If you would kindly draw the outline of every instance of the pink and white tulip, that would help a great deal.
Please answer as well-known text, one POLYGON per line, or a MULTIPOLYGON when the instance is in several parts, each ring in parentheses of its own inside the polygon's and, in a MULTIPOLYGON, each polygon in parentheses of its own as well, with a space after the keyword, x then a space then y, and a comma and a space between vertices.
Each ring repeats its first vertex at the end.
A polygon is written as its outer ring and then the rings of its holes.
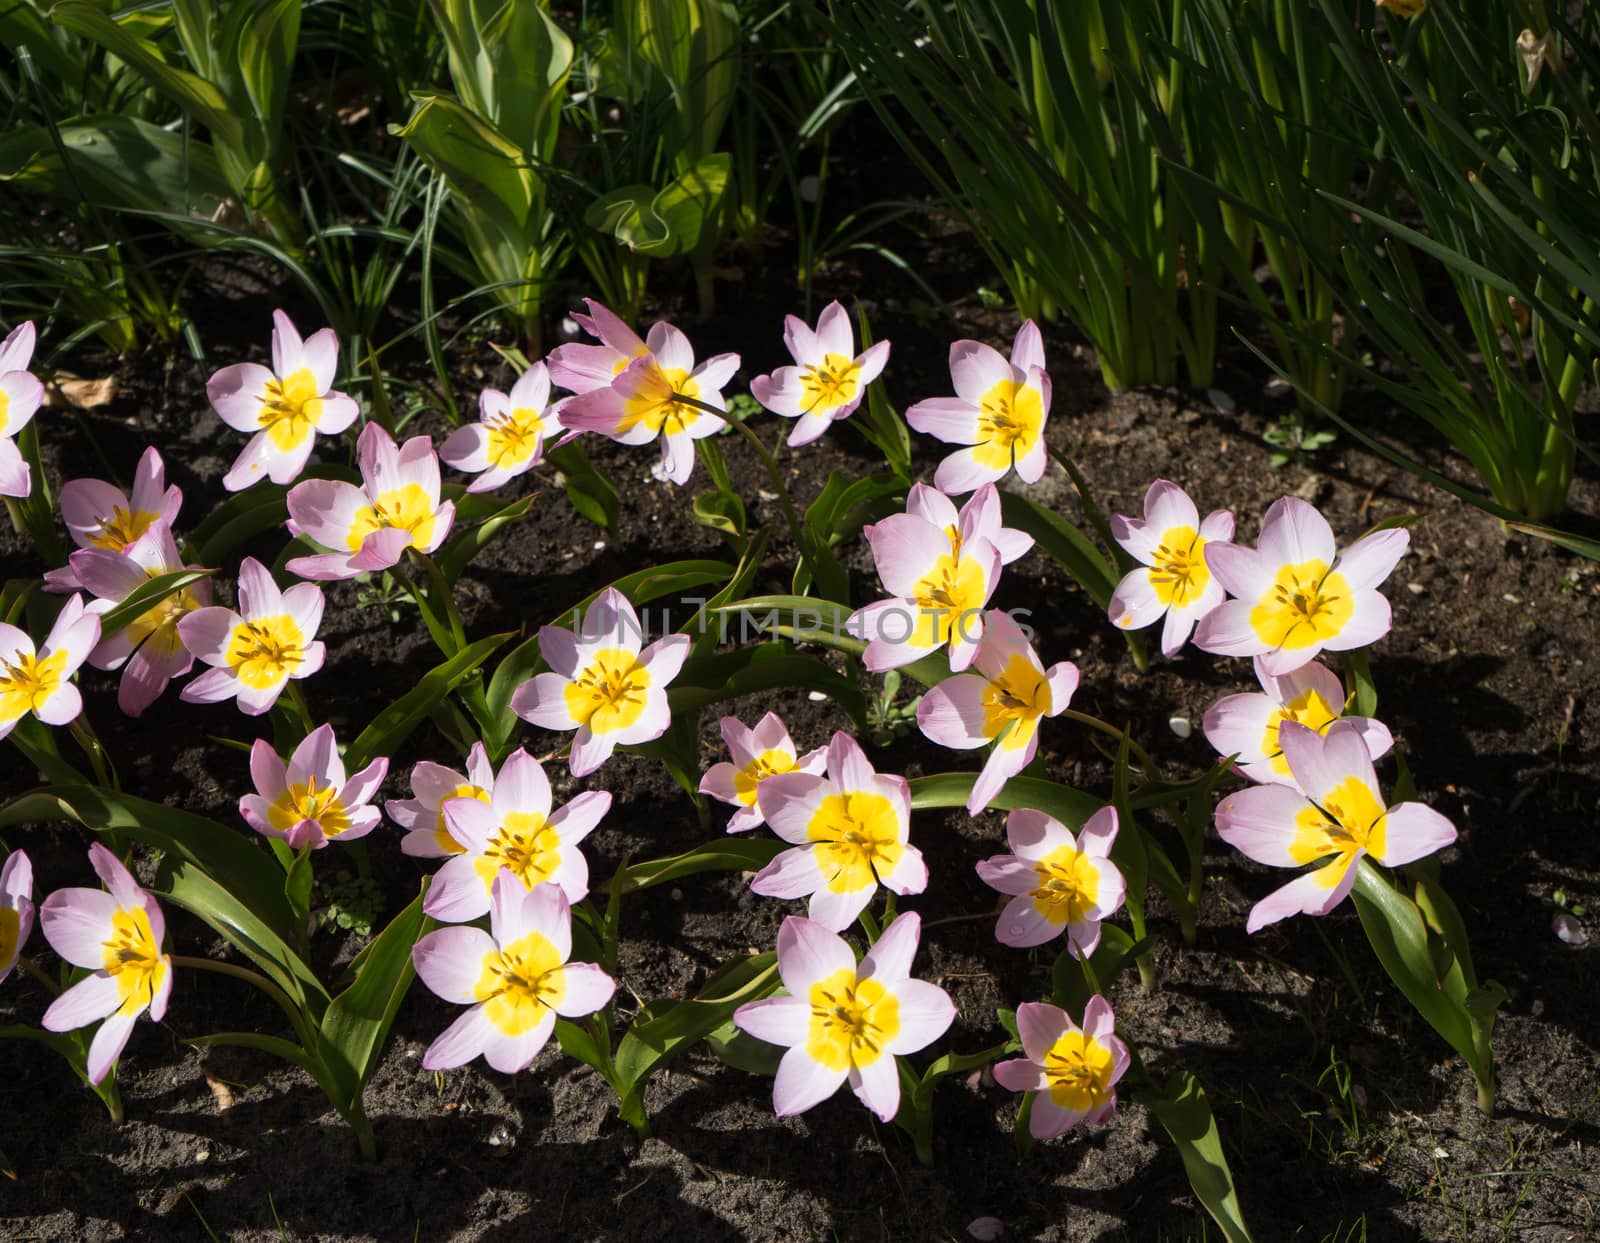
POLYGON ((42 383, 28 371, 36 341, 35 326, 30 320, 12 330, 0 344, 0 497, 25 498, 31 494, 31 469, 14 441, 33 417, 43 400, 44 390, 42 383))
POLYGON ((468 926, 442 928, 421 938, 411 952, 419 979, 444 1001, 472 1007, 433 1041, 421 1059, 425 1070, 458 1068, 482 1054, 492 1068, 503 1073, 518 1073, 533 1062, 552 1034, 556 1017, 579 1018, 603 1008, 614 994, 615 982, 595 964, 571 962, 571 919, 569 902, 558 886, 546 884, 529 890, 507 873, 496 876, 490 899, 490 931, 468 926))
POLYGON ((412 857, 443 858, 462 853, 466 848, 451 835, 444 817, 444 806, 453 799, 466 798, 489 802, 494 788, 494 772, 482 742, 475 742, 468 752, 466 773, 429 761, 422 761, 415 765, 410 776, 414 798, 386 801, 385 811, 389 818, 408 831, 400 844, 401 852, 412 857))
POLYGON ((480 393, 480 420, 457 428, 441 445, 438 456, 453 469, 479 475, 466 489, 473 494, 493 491, 541 462, 547 442, 561 431, 559 416, 565 401, 550 403, 551 380, 545 364, 537 361, 516 381, 509 393, 487 388, 480 393))
POLYGON ((1262 668, 1275 677, 1291 672, 1317 656, 1322 650, 1345 651, 1373 644, 1390 630, 1392 609, 1377 589, 1409 546, 1409 533, 1400 527, 1372 533, 1339 552, 1327 520, 1310 504, 1292 496, 1275 502, 1264 515, 1258 549, 1217 543, 1206 548, 1206 566, 1233 598, 1201 619, 1195 638, 1197 648, 1220 655, 1260 656, 1262 668))
POLYGON ((1295 786, 1295 781, 1279 742, 1279 727, 1288 720, 1323 734, 1335 720, 1346 720, 1359 730, 1374 761, 1389 751, 1393 741, 1389 729, 1376 719, 1341 715, 1346 704, 1345 690, 1337 674, 1316 660, 1277 678, 1266 672, 1259 657, 1253 662, 1263 693, 1231 694, 1212 705, 1203 716, 1203 731, 1220 755, 1237 755, 1237 769, 1252 782, 1295 786))
POLYGON ((23 850, 13 850, 0 870, 0 982, 4 981, 15 967, 33 927, 35 908, 32 896, 33 880, 31 861, 23 850))
POLYGON ((977 529, 1001 533, 1003 542, 1014 543, 998 524, 998 506, 993 506, 993 520, 979 517, 990 513, 988 505, 978 505, 967 525, 974 537, 966 539, 960 519, 955 525, 937 520, 949 515, 928 489, 908 498, 908 511, 864 527, 882 583, 891 595, 852 613, 845 626, 851 635, 868 641, 862 660, 869 671, 880 672, 907 664, 948 645, 951 669, 959 673, 971 664, 984 629, 984 611, 998 583, 1004 559, 998 547, 977 529))
POLYGON ((1014 468, 1021 481, 1032 484, 1042 477, 1048 459, 1044 430, 1051 402, 1051 382, 1046 372, 1042 336, 1031 318, 1018 329, 1009 361, 991 347, 974 340, 959 340, 950 347, 949 365, 956 396, 919 401, 905 412, 909 426, 947 443, 969 446, 945 458, 935 473, 935 485, 943 492, 957 495, 970 492, 987 482, 997 482, 1014 468))
POLYGON ((80 691, 69 681, 100 640, 100 618, 87 610, 81 595, 74 594, 64 603, 42 645, 37 648, 27 633, 12 625, 0 622, 0 739, 8 736, 22 718, 30 713, 47 725, 60 726, 74 721, 83 709, 80 691))
POLYGON ((901 1104, 897 1056, 917 1052, 944 1035, 957 1011, 946 991, 909 975, 920 937, 920 918, 908 911, 892 922, 858 963, 848 943, 819 923, 793 915, 785 919, 779 933, 777 954, 780 976, 789 996, 747 1003, 734 1012, 734 1024, 763 1042, 787 1048, 777 1071, 773 1101, 777 1116, 797 1115, 832 1096, 846 1081, 863 1104, 885 1123, 893 1119, 901 1104))
POLYGON ((1034 1093, 1029 1124, 1030 1135, 1041 1141, 1052 1140, 1083 1121, 1095 1126, 1107 1122, 1115 1111, 1117 1100, 1115 1086, 1129 1068, 1131 1057, 1125 1044, 1115 1034, 1115 1018, 1107 999, 1097 994, 1088 1001, 1081 1029, 1062 1009, 1047 1003, 1024 1003, 1017 1008, 1017 1026, 1025 1056, 997 1063, 994 1068, 995 1081, 1012 1091, 1034 1093))
POLYGON ((1226 596, 1221 583, 1209 571, 1206 560, 1209 550, 1233 539, 1234 521, 1231 511, 1213 511, 1202 521, 1192 500, 1178 486, 1166 480, 1156 480, 1145 494, 1143 520, 1115 514, 1109 521, 1114 539, 1143 566, 1128 573, 1115 588, 1108 610, 1111 622, 1123 629, 1141 629, 1164 617, 1161 645, 1162 656, 1174 657, 1187 641, 1198 620, 1222 604, 1226 596))
MULTIPOLYGON (((127 715, 138 718, 164 691, 172 679, 189 672, 194 659, 181 640, 178 627, 183 617, 212 603, 210 583, 201 578, 158 602, 114 634, 102 637, 90 654, 89 663, 100 670, 122 670, 118 693, 118 707, 127 715)), ((118 552, 102 547, 83 548, 70 555, 69 564, 74 578, 96 598, 87 610, 99 617, 156 577, 188 568, 182 562, 169 525, 160 521, 118 552)))
POLYGON ((828 745, 826 776, 795 772, 768 777, 757 789, 759 811, 776 834, 796 848, 782 852, 752 880, 751 890, 763 896, 792 899, 809 896, 809 917, 831 931, 843 931, 866 909, 880 884, 899 895, 924 891, 929 874, 921 852, 909 843, 910 791, 904 777, 876 773, 856 740, 840 730, 828 745))
POLYGON ((644 341, 610 309, 592 299, 584 299, 590 314, 574 313, 573 318, 587 333, 600 341, 599 345, 572 343, 562 345, 552 351, 548 360, 549 377, 552 384, 577 395, 608 387, 629 364, 652 353, 664 342, 667 325, 663 320, 652 327, 649 342, 644 341))
POLYGON ((612 795, 604 791, 585 791, 552 813, 552 790, 540 763, 520 748, 512 753, 491 781, 489 802, 470 797, 448 799, 441 808, 447 831, 461 849, 444 863, 433 880, 424 903, 425 914, 444 922, 460 923, 476 919, 489 911, 495 878, 508 873, 524 890, 547 884, 557 885, 572 904, 582 900, 588 893, 588 864, 578 845, 593 831, 610 808, 612 795))
POLYGON ((1276 784, 1258 785, 1229 795, 1218 804, 1214 821, 1221 837, 1252 860, 1274 867, 1295 868, 1321 863, 1254 905, 1246 924, 1248 933, 1295 914, 1325 915, 1346 898, 1355 882, 1360 858, 1367 854, 1386 867, 1397 867, 1432 854, 1454 842, 1457 832, 1447 819, 1424 804, 1409 802, 1385 806, 1360 725, 1343 720, 1332 723, 1324 735, 1289 720, 1280 724, 1279 741, 1297 788, 1276 784))
POLYGON ((588 607, 576 632, 546 625, 539 632, 540 653, 552 672, 541 673, 521 685, 512 696, 511 708, 529 723, 551 730, 576 730, 568 763, 573 776, 584 776, 600 767, 619 745, 636 745, 660 737, 671 724, 666 686, 677 676, 690 649, 689 635, 672 634, 640 650, 644 633, 629 600, 612 587, 607 589, 588 607))
POLYGON ((988 886, 1013 897, 1002 913, 996 928, 997 940, 1011 947, 1032 947, 1046 942, 1065 932, 1074 954, 1086 959, 1100 943, 1101 923, 1122 906, 1126 895, 1124 878, 1109 856, 1119 828, 1115 809, 1109 805, 1092 815, 1076 837, 1063 824, 1041 811, 1018 808, 1007 819, 1007 838, 1012 854, 994 856, 976 865, 978 874, 988 886))
POLYGON ((781 718, 769 711, 752 730, 733 716, 721 718, 720 732, 733 758, 713 765, 705 774, 699 786, 700 792, 737 808, 728 825, 728 833, 747 832, 765 823, 757 799, 759 785, 772 776, 794 771, 820 776, 826 764, 826 748, 817 748, 800 757, 781 718))
POLYGON ((237 697, 239 709, 250 716, 268 712, 290 680, 307 678, 323 667, 325 645, 314 638, 324 611, 322 588, 304 582, 281 592, 268 570, 252 557, 241 563, 237 592, 239 611, 220 606, 205 607, 186 614, 177 625, 184 646, 199 660, 214 667, 185 685, 180 697, 184 702, 211 703, 237 697))
POLYGON ((965 750, 995 744, 967 800, 969 815, 977 815, 1000 793, 1006 782, 1031 763, 1037 752, 1039 723, 1066 710, 1078 685, 1079 672, 1072 662, 1059 662, 1046 670, 1018 624, 1004 613, 995 609, 986 616, 984 634, 973 659, 977 671, 949 677, 925 693, 917 709, 917 724, 925 736, 942 746, 965 750))
POLYGON ((661 438, 663 472, 674 484, 684 484, 692 473, 695 457, 693 442, 722 430, 727 422, 717 415, 674 399, 681 395, 722 411, 725 407, 721 391, 739 367, 738 354, 722 353, 696 365, 692 346, 686 337, 670 324, 658 323, 650 331, 647 353, 628 362, 608 385, 590 388, 567 400, 560 423, 575 431, 594 431, 626 445, 644 445, 661 438))
POLYGON ((822 310, 815 331, 794 315, 785 315, 784 341, 796 365, 781 368, 751 381, 750 393, 764 407, 781 417, 799 420, 787 440, 792 448, 817 440, 833 422, 848 418, 859 407, 868 385, 880 375, 889 357, 890 342, 880 341, 856 356, 850 316, 836 300, 822 310))
MULTIPOLYGON (((95 479, 76 479, 67 482, 61 489, 60 508, 71 539, 81 549, 98 549, 118 555, 156 526, 172 527, 182 505, 182 491, 175 485, 165 485, 164 465, 158 451, 151 446, 141 456, 134 474, 131 496, 107 481, 95 479)), ((70 565, 45 574, 46 590, 66 593, 84 588, 70 565)))
POLYGON ((377 808, 369 805, 387 773, 388 759, 380 756, 348 780, 331 724, 323 724, 304 738, 297 746, 286 765, 271 745, 261 738, 253 743, 249 765, 257 793, 244 796, 239 803, 240 814, 256 832, 282 841, 295 850, 326 847, 331 841, 351 841, 369 834, 382 819, 377 808))
POLYGON ((105 891, 76 888, 55 891, 40 905, 40 923, 47 941, 61 958, 93 973, 62 993, 45 1012, 41 1025, 53 1032, 73 1030, 104 1019, 88 1049, 87 1070, 91 1083, 102 1083, 124 1049, 138 1016, 148 1010, 152 1019, 160 1022, 166 1011, 172 984, 172 960, 161 948, 165 933, 164 915, 153 896, 143 890, 113 853, 97 842, 89 847, 90 862, 106 887, 105 891))
POLYGON ((291 530, 337 552, 294 558, 286 563, 287 570, 304 578, 320 581, 343 580, 394 566, 409 547, 428 554, 438 548, 450 530, 455 510, 453 502, 441 502, 439 461, 428 436, 413 437, 400 446, 377 424, 368 424, 359 437, 357 459, 363 481, 360 487, 342 481, 314 479, 295 485, 286 498, 291 530))
POLYGON ((273 311, 272 368, 255 363, 235 363, 216 372, 207 382, 207 396, 225 425, 253 436, 222 481, 228 491, 240 491, 267 477, 279 485, 294 482, 306 465, 317 433, 332 435, 345 431, 355 420, 360 411, 354 399, 333 389, 339 362, 339 341, 331 328, 324 328, 303 341, 284 311, 273 311))

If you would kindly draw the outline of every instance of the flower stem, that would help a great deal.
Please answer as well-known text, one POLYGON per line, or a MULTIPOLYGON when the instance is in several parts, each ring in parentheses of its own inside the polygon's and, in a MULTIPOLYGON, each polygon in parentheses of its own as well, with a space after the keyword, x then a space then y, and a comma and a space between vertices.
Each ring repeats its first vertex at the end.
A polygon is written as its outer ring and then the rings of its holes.
POLYGON ((295 709, 307 736, 315 730, 314 720, 302 690, 293 679, 287 681, 286 688, 289 698, 295 709))
POLYGON ((252 984, 277 1003, 289 1019, 308 1054, 316 1055, 313 1034, 303 1011, 287 993, 266 976, 250 968, 213 959, 182 955, 172 955, 170 960, 174 969, 181 967, 227 975, 252 984))
POLYGON ((441 614, 448 625, 457 653, 466 646, 464 627, 450 587, 436 561, 431 557, 413 546, 406 550, 412 559, 423 567, 429 579, 429 589, 426 594, 431 611, 437 616, 441 614))
MULTIPOLYGON (((1096 729, 1120 741, 1124 738, 1124 731, 1118 729, 1102 719, 1067 707, 1060 715, 1096 729)), ((1157 766, 1146 750, 1129 737, 1128 742, 1129 748, 1149 781, 1155 781, 1159 779, 1157 766)))
POLYGON ((81 713, 70 724, 69 729, 90 762, 97 781, 101 786, 115 790, 120 788, 106 752, 89 724, 85 713, 81 713))
POLYGON ((30 958, 26 956, 19 956, 16 963, 22 970, 45 988, 53 996, 59 996, 61 992, 59 985, 30 958))
POLYGON ((671 400, 724 419, 749 442, 763 465, 782 503, 791 536, 800 552, 801 558, 810 566, 805 545, 801 538, 801 525, 799 516, 773 455, 758 436, 742 420, 731 418, 726 412, 703 402, 675 393, 671 400))

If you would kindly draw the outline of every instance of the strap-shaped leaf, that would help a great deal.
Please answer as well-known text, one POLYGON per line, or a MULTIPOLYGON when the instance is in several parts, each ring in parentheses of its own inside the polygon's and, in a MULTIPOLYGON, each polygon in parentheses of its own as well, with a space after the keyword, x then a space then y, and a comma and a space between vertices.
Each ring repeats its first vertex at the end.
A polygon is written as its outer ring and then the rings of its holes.
POLYGON ((168 63, 155 45, 124 28, 101 8, 84 0, 61 0, 50 8, 49 20, 96 43, 134 68, 149 84, 197 122, 210 130, 214 142, 238 153, 246 151, 246 126, 217 87, 202 77, 168 63))
MULTIPOLYGON (((1070 829, 1077 830, 1104 805, 1103 801, 1080 790, 1044 779, 1016 776, 1009 779, 989 807, 1002 810, 1028 808, 1045 812, 1070 829)), ((965 808, 978 773, 943 773, 910 779, 912 809, 965 808)))
POLYGON ((210 576, 215 572, 208 569, 185 569, 153 577, 138 587, 114 607, 101 615, 101 639, 115 634, 165 600, 177 594, 193 583, 210 576))
POLYGON ((508 632, 475 641, 425 674, 414 688, 380 711, 347 749, 344 761, 351 770, 358 770, 380 755, 389 755, 437 705, 512 636, 508 632))
POLYGON ((1189 1071, 1176 1071, 1158 1091, 1138 1094, 1138 1100, 1154 1113, 1177 1146, 1192 1188, 1204 1207, 1220 1227, 1228 1243, 1250 1243, 1251 1237, 1245 1223, 1230 1170, 1208 1099, 1199 1081, 1189 1071))
POLYGON ((646 1078, 670 1057, 725 1023, 739 1006, 762 997, 779 985, 776 954, 770 952, 734 959, 712 974, 693 1000, 654 1002, 643 1010, 618 1045, 615 1062, 619 1085, 624 1085, 635 1096, 646 1078))
POLYGON ((333 1000, 322 1021, 323 1056, 339 1077, 348 1094, 344 1102, 334 1101, 343 1113, 358 1104, 362 1089, 376 1064, 399 1006, 416 973, 410 951, 431 924, 421 908, 427 885, 425 880, 420 894, 364 949, 353 983, 333 1000))
POLYGON ((1108 607, 1118 579, 1113 566, 1085 535, 1065 518, 1028 497, 1001 490, 1002 510, 1005 523, 1031 535, 1040 549, 1064 567, 1102 609, 1108 607))
POLYGON ((632 864, 622 869, 612 883, 624 894, 664 884, 687 876, 710 871, 756 871, 762 869, 787 847, 786 843, 770 838, 726 837, 711 841, 675 856, 632 864))

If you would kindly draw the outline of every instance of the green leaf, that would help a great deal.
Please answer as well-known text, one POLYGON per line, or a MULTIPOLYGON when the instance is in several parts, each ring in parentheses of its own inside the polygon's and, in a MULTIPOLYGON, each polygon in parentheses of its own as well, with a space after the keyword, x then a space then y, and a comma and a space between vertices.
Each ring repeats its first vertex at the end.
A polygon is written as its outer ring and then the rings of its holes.
POLYGON ((350 770, 357 771, 378 756, 390 755, 421 721, 427 718, 431 710, 467 678, 512 636, 509 632, 483 638, 469 645, 425 674, 414 688, 380 711, 346 750, 344 760, 350 770))
POLYGON ((49 9, 50 22, 90 39, 134 68, 148 83, 190 117, 209 130, 215 143, 242 154, 247 146, 245 124, 213 83, 168 63, 157 46, 125 28, 96 5, 82 0, 60 0, 49 9))
MULTIPOLYGON (((1032 808, 1052 816, 1069 829, 1077 830, 1104 805, 1098 798, 1068 786, 1042 779, 1017 776, 1010 779, 989 806, 994 809, 1032 808)), ((945 773, 910 779, 912 810, 965 807, 977 774, 945 773)))
MULTIPOLYGON (((1148 939, 1138 942, 1125 930, 1115 924, 1103 923, 1101 927, 1101 940, 1089 961, 1091 970, 1102 994, 1109 994, 1118 975, 1148 949, 1148 939)), ((1052 969, 1052 998, 1054 1003, 1071 1014, 1082 1015, 1093 994, 1081 965, 1070 945, 1058 954, 1052 969)))
POLYGON ((616 487, 605 473, 593 465, 580 444, 575 442, 549 449, 545 458, 561 472, 569 501, 579 513, 607 532, 615 531, 619 513, 620 499, 616 487))
POLYGON ((197 581, 210 577, 215 572, 208 569, 186 569, 158 575, 141 584, 120 602, 101 616, 101 637, 105 638, 114 635, 163 601, 178 594, 186 587, 197 581))
POLYGON ((1060 515, 1027 497, 1001 490, 1002 512, 1006 526, 1020 529, 1033 537, 1038 547, 1066 570, 1102 609, 1107 608, 1118 581, 1115 568, 1083 533, 1060 515))
POLYGON ((188 1039, 186 1043, 197 1047, 228 1046, 247 1048, 268 1053, 300 1067, 319 1080, 324 1069, 300 1046, 278 1037, 252 1032, 222 1032, 188 1039))
POLYGON ((1364 929, 1383 968, 1422 1017, 1467 1061, 1480 1081, 1488 1080, 1491 1069, 1475 1045, 1472 1019, 1466 1008, 1466 986, 1459 964, 1442 979, 1437 975, 1424 916, 1415 902, 1395 888, 1369 859, 1360 858, 1352 896, 1364 929))
POLYGON ((233 193, 211 146, 186 134, 173 133, 144 120, 126 116, 105 115, 63 122, 52 131, 43 126, 19 125, 0 138, 0 183, 10 183, 68 203, 92 202, 144 212, 165 213, 174 221, 192 220, 192 226, 174 226, 190 240, 203 245, 216 242, 221 236, 208 222, 233 193))
POLYGON ((622 869, 611 883, 625 894, 667 883, 691 875, 711 871, 751 872, 761 870, 788 846, 777 839, 731 836, 712 840, 676 856, 632 864, 622 869))
POLYGON ((760 1040, 737 1027, 730 1019, 706 1035, 706 1044, 710 1051, 720 1060, 733 1068, 760 1075, 775 1075, 786 1049, 760 1040))
POLYGON ((1250 1243, 1251 1235, 1246 1227, 1231 1174, 1208 1099, 1198 1080, 1189 1072, 1180 1070, 1171 1075, 1158 1091, 1140 1092, 1137 1099, 1154 1113, 1177 1146, 1191 1186, 1199 1200, 1219 1226, 1227 1243, 1250 1243))
POLYGON ((287 519, 286 497, 288 486, 262 482, 229 498, 208 513, 186 540, 189 558, 202 565, 216 566, 230 562, 238 549, 255 536, 282 525, 287 519))
POLYGON ((775 952, 732 959, 711 975, 693 1000, 655 1002, 645 1008, 619 1042, 615 1062, 619 1082, 632 1096, 637 1094, 645 1079, 669 1058, 725 1023, 739 1006, 767 995, 778 986, 778 970, 775 952))
POLYGON ((365 949, 354 982, 330 1003, 321 1025, 325 1058, 349 1093, 344 1101, 333 1101, 343 1114, 359 1103, 362 1089, 377 1063, 395 1015, 415 975, 411 949, 432 924, 421 908, 428 884, 425 880, 420 894, 365 949))
POLYGON ((856 682, 843 676, 818 656, 796 651, 791 645, 776 640, 730 651, 715 651, 692 654, 668 691, 670 707, 675 718, 681 713, 694 713, 709 705, 762 691, 790 687, 822 692, 835 700, 858 723, 866 719, 866 699, 856 682))
POLYGON ((299 939, 294 916, 284 896, 280 872, 256 845, 234 830, 203 817, 95 786, 52 786, 25 793, 0 806, 0 827, 19 823, 69 820, 95 831, 113 831, 163 851, 164 856, 154 891, 190 909, 273 974, 290 995, 313 997, 323 991, 312 972, 289 947, 299 939))
POLYGON ((609 1078, 611 1073, 611 1063, 609 1051, 603 1050, 588 1029, 566 1019, 556 1018, 554 1033, 561 1048, 567 1055, 592 1067, 609 1078))
MULTIPOLYGON (((436 556, 435 561, 446 582, 453 585, 466 567, 495 537, 507 525, 527 516, 538 496, 530 494, 499 509, 474 526, 470 526, 453 534, 436 556)), ((459 506, 456 516, 460 517, 459 506)))

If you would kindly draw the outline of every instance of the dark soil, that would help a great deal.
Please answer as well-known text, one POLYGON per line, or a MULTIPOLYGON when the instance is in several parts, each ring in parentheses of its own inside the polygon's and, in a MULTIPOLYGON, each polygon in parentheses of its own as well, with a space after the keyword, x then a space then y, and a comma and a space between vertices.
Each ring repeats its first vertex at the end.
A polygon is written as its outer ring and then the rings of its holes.
MULTIPOLYGON (((1107 511, 1136 513, 1151 479, 1173 478, 1206 508, 1231 507, 1251 544, 1266 505, 1287 492, 1318 504, 1344 543, 1381 520, 1415 514, 1412 549, 1388 584, 1396 628, 1373 652, 1381 716, 1393 729, 1424 798, 1461 829, 1442 876, 1469 921, 1479 973, 1511 990, 1495 1036, 1501 1108, 1493 1120, 1477 1112, 1470 1072, 1387 984, 1349 909, 1244 935, 1248 905, 1282 881, 1213 841, 1197 948, 1181 950, 1176 925, 1153 906, 1158 988, 1145 993, 1130 972, 1112 994, 1122 1031, 1157 1073, 1187 1066, 1209 1090, 1247 1218, 1258 1240, 1581 1240, 1600 1228, 1600 1095, 1595 950, 1554 936, 1555 898, 1600 911, 1600 568, 1521 535, 1344 442, 1309 465, 1271 470, 1260 433, 1287 409, 1241 352, 1219 383, 1233 402, 1169 391, 1106 394, 1085 351, 1057 332, 1047 343, 1056 392, 1050 440, 1075 451, 1107 511)), ((605 1082, 552 1047, 523 1075, 422 1071, 419 1056, 455 1009, 414 987, 366 1096, 383 1155, 368 1165, 308 1077, 261 1054, 185 1043, 217 1029, 282 1030, 274 1007, 242 984, 183 972, 164 1023, 140 1023, 121 1064, 128 1122, 118 1128, 54 1055, 24 1040, 4 1044, 0 1142, 16 1178, 0 1184, 0 1237, 22 1239, 964 1239, 974 1218, 1000 1218, 1010 1239, 1135 1240, 1215 1237, 1163 1132, 1144 1108, 1127 1104, 1107 1129, 1075 1131, 1018 1162, 1012 1134, 1016 1099, 981 1074, 946 1082, 937 1101, 937 1163, 921 1167, 902 1133, 876 1123, 847 1091, 794 1121, 773 1118, 769 1082, 691 1052, 649 1086, 650 1140, 617 1121, 605 1082)), ((621 487, 623 515, 613 536, 580 521, 547 476, 530 519, 508 530, 468 571, 457 593, 473 634, 535 627, 618 575, 672 558, 725 555, 720 536, 689 521, 687 491, 651 479, 655 453, 595 442, 589 452, 621 487)), ((206 369, 263 350, 274 289, 219 286, 206 367, 155 355, 122 366, 120 397, 76 423, 55 410, 39 417, 54 479, 106 474, 94 448, 119 465, 155 442, 185 490, 185 529, 222 498, 219 479, 241 442, 205 408, 206 369)), ((1074 659, 1083 673, 1075 707, 1124 724, 1175 773, 1198 773, 1212 758, 1197 723, 1211 701, 1254 684, 1248 665, 1191 651, 1141 677, 1102 612, 1038 552, 1008 570, 998 604, 1030 607, 1044 660, 1074 659)), ((912 829, 931 866, 918 971, 951 991, 961 1015, 938 1049, 977 1050, 1001 1038, 994 1010, 1048 995, 1051 952, 1012 952, 993 940, 994 897, 972 870, 1003 843, 1002 814, 918 813, 912 829)), ((791 904, 756 898, 735 875, 640 894, 624 907, 619 1004, 687 994, 726 956, 770 947, 791 904)), ((83 671, 88 709, 130 790, 243 827, 234 806, 249 784, 244 756, 212 742, 266 728, 233 708, 180 706, 173 690, 137 723, 116 716, 111 677, 83 671)), ((356 729, 437 660, 410 606, 377 607, 349 583, 329 591, 327 669, 305 685, 315 713, 356 729)), ((674 854, 706 838, 694 807, 656 763, 624 754, 583 785, 613 790, 614 810, 585 848, 598 881, 622 860, 674 854)), ((897 406, 947 391, 947 342, 975 334, 1006 348, 1014 323, 972 313, 959 328, 880 305, 873 328, 895 342, 887 389, 897 406)), ((743 349, 741 381, 781 363, 782 296, 754 281, 725 288, 722 316, 708 324, 677 316, 702 353, 743 349)), ((792 555, 767 480, 741 441, 720 442, 755 521, 774 525, 773 552, 753 590, 787 590, 792 555)), ((40 826, 6 835, 34 857, 40 891, 88 883, 82 833, 40 826)), ((874 459, 845 426, 783 462, 802 506, 833 469, 865 473, 874 459)), ((1106 795, 1110 766, 1082 729, 1055 722, 1042 732, 1049 776, 1106 795)), ((849 724, 842 711, 794 692, 731 704, 746 721, 777 707, 804 749, 849 724)), ((400 854, 390 825, 367 840, 388 912, 408 902, 426 869, 400 854)), ((872 756, 879 768, 910 774, 975 767, 911 734, 872 756)), ((430 727, 394 757, 384 797, 404 796, 417 759, 456 760, 430 727)), ((20 975, 0 991, 0 1021, 36 1024, 48 998, 20 975)), ((197 922, 169 913, 178 951, 223 956, 227 948, 197 922)), ((1078 502, 1054 468, 1031 494, 1076 518, 1078 502)), ((331 972, 361 945, 356 935, 323 934, 317 965, 331 972)), ((17 792, 37 779, 9 749, 0 758, 0 791, 17 792)), ((863 600, 875 593, 870 558, 859 539, 846 550, 863 600)), ((5 536, 7 577, 37 573, 31 552, 5 536)), ((1576 510, 1600 513, 1600 484, 1586 476, 1573 489, 1576 510)), ((883 274, 839 271, 829 292, 847 297, 883 274)), ((964 277, 960 237, 928 264, 964 277)), ((917 466, 929 479, 941 447, 918 437, 917 466)), ((704 763, 717 758, 714 711, 702 721, 704 763)), ((318 858, 324 885, 342 865, 336 846, 318 858)), ((464 373, 463 397, 503 374, 464 373)), ((552 764, 559 802, 579 787, 552 764)), ((535 755, 563 740, 525 730, 535 755)), ((275 534, 255 549, 270 561, 282 546, 275 534)), ((442 417, 425 413, 414 427, 440 433, 442 417)), ((1442 470, 1461 468, 1419 441, 1442 470)))

